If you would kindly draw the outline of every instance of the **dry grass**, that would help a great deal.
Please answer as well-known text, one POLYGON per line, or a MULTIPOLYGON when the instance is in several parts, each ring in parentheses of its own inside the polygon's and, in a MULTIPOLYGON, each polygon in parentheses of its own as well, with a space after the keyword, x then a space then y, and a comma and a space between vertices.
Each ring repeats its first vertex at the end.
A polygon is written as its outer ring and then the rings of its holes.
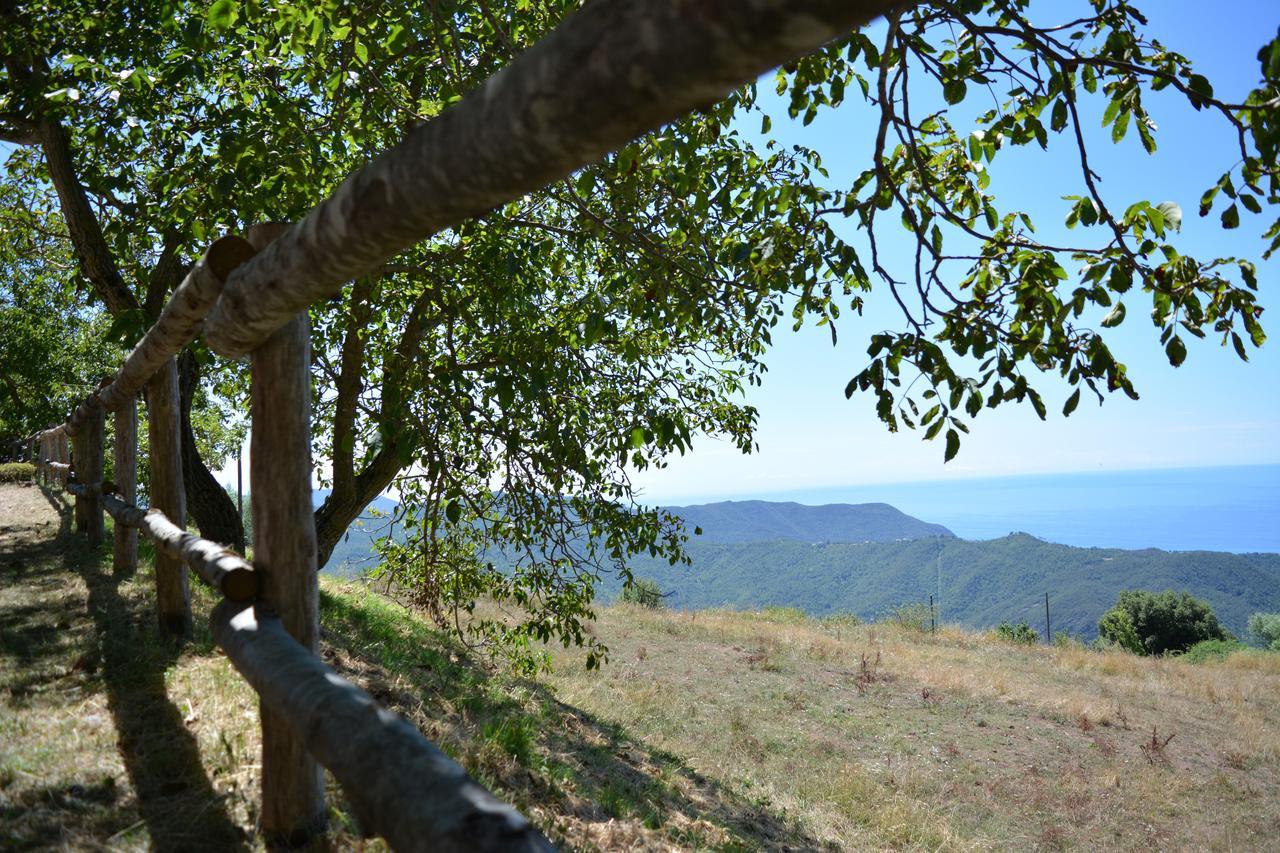
MULTIPOLYGON (((553 648, 557 670, 540 684, 507 677, 474 660, 415 616, 355 585, 323 584, 324 654, 328 662, 408 718, 503 797, 517 804, 567 850, 750 849, 1257 849, 1273 846, 1280 819, 1280 656, 1240 655, 1200 665, 1083 650, 1016 647, 949 627, 932 636, 898 626, 811 621, 795 611, 674 613, 623 606, 605 609, 591 629, 612 647, 612 664, 587 672, 581 655, 553 648), (1152 759, 1153 728, 1161 746, 1152 759)), ((148 575, 115 579, 105 561, 59 530, 56 502, 35 489, 0 488, 0 849, 244 849, 261 847, 255 830, 258 777, 257 699, 203 633, 181 650, 164 645, 152 631, 148 575)), ((337 789, 331 791, 333 848, 379 849, 356 838, 337 789)), ((196 623, 202 625, 213 599, 198 591, 196 623)))
POLYGON ((616 664, 599 674, 586 671, 571 654, 557 653, 557 671, 550 680, 563 700, 605 715, 642 734, 647 743, 683 756, 695 769, 796 819, 818 841, 847 849, 918 848, 1131 848, 1153 844, 1176 849, 1264 848, 1273 844, 1280 811, 1280 657, 1238 653, 1220 663, 1194 664, 1073 648, 1017 647, 948 626, 934 636, 884 624, 833 627, 814 620, 779 620, 770 614, 704 611, 694 614, 616 607, 603 611, 595 630, 613 648, 616 664), (768 670, 759 665, 760 650, 767 650, 768 670), (647 650, 642 661, 630 652, 641 645, 647 650), (1153 726, 1161 748, 1151 748, 1153 726))

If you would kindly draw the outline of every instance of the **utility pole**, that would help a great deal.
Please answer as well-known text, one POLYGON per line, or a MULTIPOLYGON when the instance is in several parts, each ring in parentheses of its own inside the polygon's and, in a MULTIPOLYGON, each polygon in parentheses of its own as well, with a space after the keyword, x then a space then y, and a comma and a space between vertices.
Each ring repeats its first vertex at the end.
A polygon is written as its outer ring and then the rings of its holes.
POLYGON ((1051 645, 1053 641, 1052 638, 1050 616, 1049 595, 1046 591, 1045 596, 1045 607, 1046 629, 1046 644, 1051 645))

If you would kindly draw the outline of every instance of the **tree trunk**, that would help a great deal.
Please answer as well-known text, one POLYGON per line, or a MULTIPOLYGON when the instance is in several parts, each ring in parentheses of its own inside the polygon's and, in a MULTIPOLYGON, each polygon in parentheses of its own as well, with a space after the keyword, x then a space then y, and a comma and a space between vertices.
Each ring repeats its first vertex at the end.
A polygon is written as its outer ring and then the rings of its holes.
POLYGON ((222 485, 216 480, 200 457, 191 423, 191 408, 193 396, 199 380, 199 367, 191 351, 187 349, 178 356, 182 441, 182 462, 188 512, 195 522, 203 538, 228 545, 243 554, 245 546, 243 525, 234 503, 222 485))
MULTIPOLYGON (((150 503, 181 529, 187 524, 181 460, 177 369, 174 360, 170 359, 150 381, 147 390, 151 462, 150 503)), ((180 639, 190 637, 192 626, 187 565, 180 559, 160 551, 155 556, 156 599, 159 624, 164 635, 180 639)))
POLYGON ((370 463, 355 479, 353 487, 341 494, 334 490, 314 514, 318 546, 318 566, 323 567, 351 523, 355 521, 366 506, 382 493, 401 470, 399 448, 393 444, 382 448, 370 463))

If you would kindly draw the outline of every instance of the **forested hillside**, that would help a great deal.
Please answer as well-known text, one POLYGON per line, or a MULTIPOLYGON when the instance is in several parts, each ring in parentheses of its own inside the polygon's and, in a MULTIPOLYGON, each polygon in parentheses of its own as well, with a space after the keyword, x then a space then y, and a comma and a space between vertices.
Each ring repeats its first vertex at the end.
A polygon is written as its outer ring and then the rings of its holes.
MULTIPOLYGON (((761 501, 743 501, 668 508, 685 519, 691 535, 687 548, 692 564, 671 567, 665 559, 636 558, 632 563, 636 576, 655 579, 675 608, 794 606, 818 616, 846 610, 864 619, 879 618, 901 604, 939 599, 944 621, 981 629, 1006 620, 1026 619, 1044 630, 1043 594, 1050 593, 1052 627, 1092 638, 1099 618, 1123 588, 1187 591, 1210 602, 1229 629, 1241 636, 1251 612, 1280 610, 1280 555, 1079 548, 1047 542, 1024 533, 983 541, 960 540, 944 527, 915 519, 886 504, 809 506, 761 501)), ((326 570, 337 575, 358 575, 377 564, 372 541, 390 530, 395 504, 383 498, 340 541, 326 570)), ((611 600, 621 587, 617 577, 607 576, 599 594, 611 600)))
MULTIPOLYGON (((739 543, 690 543, 691 566, 672 566, 657 560, 636 560, 635 574, 655 580, 676 608, 795 606, 817 616, 845 610, 864 618, 877 618, 903 603, 927 601, 931 594, 940 597, 943 620, 978 628, 1024 618, 1044 630, 1044 593, 1050 594, 1053 628, 1093 637, 1099 616, 1114 602, 1120 589, 1183 590, 1210 601, 1227 628, 1242 636, 1248 616, 1255 611, 1280 609, 1280 555, 1079 548, 1049 543, 1023 532, 992 540, 931 539, 886 543, 814 543, 790 541, 739 543)), ((606 585, 610 594, 618 588, 615 582, 606 585)))

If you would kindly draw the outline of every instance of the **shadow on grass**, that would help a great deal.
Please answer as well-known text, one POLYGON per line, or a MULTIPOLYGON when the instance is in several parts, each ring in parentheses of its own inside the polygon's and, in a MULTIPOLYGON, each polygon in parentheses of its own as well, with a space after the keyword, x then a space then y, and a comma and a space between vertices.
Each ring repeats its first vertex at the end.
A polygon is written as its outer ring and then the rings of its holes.
POLYGON ((616 820, 642 825, 671 844, 698 849, 815 850, 829 847, 766 804, 752 802, 688 767, 680 757, 645 745, 631 738, 624 728, 559 700, 547 687, 535 682, 493 675, 452 642, 387 601, 370 596, 338 596, 322 591, 322 619, 327 663, 365 686, 379 701, 405 715, 498 795, 527 811, 533 806, 558 816, 560 832, 544 827, 572 848, 586 841, 612 846, 592 831, 616 820))
MULTIPOLYGON (((119 589, 128 579, 110 574, 109 559, 89 548, 82 538, 71 534, 71 506, 60 493, 45 489, 45 495, 63 520, 57 540, 33 547, 45 562, 40 571, 52 577, 67 570, 81 574, 88 591, 88 610, 93 624, 91 642, 73 667, 100 676, 117 734, 117 744, 137 800, 129 804, 141 819, 153 850, 246 850, 246 834, 231 819, 205 773, 195 737, 184 723, 182 712, 168 699, 164 675, 183 649, 161 636, 147 596, 128 597, 119 589)), ((83 797, 65 796, 41 800, 45 807, 62 801, 59 818, 75 823, 83 797)), ((67 622, 73 614, 60 614, 56 618, 67 622)), ((25 575, 21 581, 27 585, 34 579, 25 575)))

